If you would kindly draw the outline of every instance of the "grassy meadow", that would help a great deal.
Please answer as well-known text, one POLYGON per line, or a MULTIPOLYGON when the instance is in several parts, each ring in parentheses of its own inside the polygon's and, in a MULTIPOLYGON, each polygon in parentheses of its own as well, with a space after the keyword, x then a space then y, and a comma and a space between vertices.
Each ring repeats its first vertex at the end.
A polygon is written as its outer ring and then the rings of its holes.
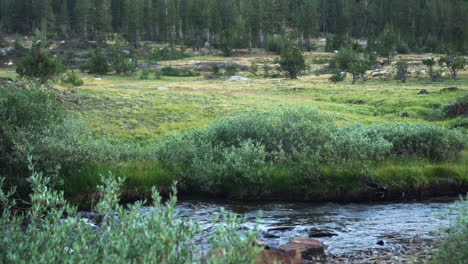
MULTIPOLYGON (((468 71, 461 72, 459 81, 447 80, 432 83, 426 75, 414 77, 414 73, 424 68, 419 62, 428 55, 402 55, 410 64, 411 76, 407 83, 376 78, 353 85, 349 77, 346 81, 336 84, 330 82, 328 74, 317 75, 313 73, 326 65, 322 62, 330 58, 332 54, 317 52, 305 53, 306 61, 312 62, 309 72, 297 80, 263 77, 262 63, 272 63, 277 55, 258 50, 249 55, 245 52, 235 57, 228 58, 212 55, 192 57, 180 60, 160 62, 159 67, 167 66, 195 69, 200 65, 212 63, 233 63, 249 67, 253 61, 258 64, 259 72, 255 75, 247 71, 240 71, 236 74, 251 79, 247 81, 230 81, 229 77, 221 76, 216 79, 206 79, 207 71, 196 77, 155 77, 152 72, 147 80, 140 79, 140 72, 132 76, 110 74, 101 76, 79 73, 84 82, 84 86, 74 87, 59 82, 54 86, 61 94, 66 110, 88 126, 88 130, 97 138, 104 137, 116 142, 125 142, 139 154, 132 158, 122 158, 118 162, 87 164, 68 174, 65 180, 65 191, 71 197, 89 197, 94 191, 94 187, 99 181, 99 176, 111 171, 114 175, 125 176, 128 199, 138 198, 139 194, 149 193, 150 186, 157 185, 163 191, 175 180, 182 181, 181 193, 190 193, 198 183, 188 182, 189 176, 180 176, 174 166, 161 158, 156 146, 160 142, 179 134, 192 133, 222 118, 230 118, 250 112, 269 112, 286 107, 295 108, 299 107, 314 108, 323 116, 330 116, 337 127, 344 128, 358 122, 367 125, 411 123, 416 124, 432 124, 448 128, 458 128, 466 139, 467 118, 461 117, 452 119, 444 118, 441 108, 468 94, 468 71), (455 91, 443 90, 450 87, 457 87, 455 91), (423 88, 429 94, 418 94, 423 88)), ((212 192, 200 187, 195 192, 214 194, 227 193, 229 197, 265 196, 292 197, 320 197, 332 199, 345 189, 352 193, 366 192, 369 188, 369 181, 385 189, 412 190, 442 182, 454 181, 462 185, 468 182, 467 170, 468 156, 466 150, 462 150, 458 159, 434 162, 424 157, 396 157, 365 163, 365 172, 346 166, 341 169, 331 169, 329 164, 316 168, 324 185, 289 181, 293 172, 276 161, 261 168, 251 167, 246 169, 263 171, 268 179, 260 183, 266 188, 248 189, 252 182, 235 182, 223 187, 217 186, 217 191, 212 192), (295 190, 298 184, 305 185, 298 196, 295 190)), ((1 68, 0 77, 15 77, 14 68, 1 68)), ((270 73, 277 73, 274 63, 270 73)), ((183 169, 192 170, 193 164, 183 169)))

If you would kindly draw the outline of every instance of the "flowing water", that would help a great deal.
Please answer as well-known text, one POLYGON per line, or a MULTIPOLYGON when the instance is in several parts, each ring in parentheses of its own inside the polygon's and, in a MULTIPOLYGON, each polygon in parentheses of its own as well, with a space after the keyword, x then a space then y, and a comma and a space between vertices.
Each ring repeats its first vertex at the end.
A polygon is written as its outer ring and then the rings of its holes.
POLYGON ((291 238, 298 235, 308 237, 307 231, 310 227, 333 232, 337 236, 322 238, 315 238, 328 245, 327 254, 340 255, 351 254, 356 251, 371 250, 375 248, 391 247, 416 237, 430 238, 434 236, 434 232, 444 225, 448 224, 451 214, 448 209, 454 203, 453 199, 439 199, 406 203, 352 204, 336 204, 332 203, 322 204, 294 203, 223 203, 212 201, 182 201, 177 205, 179 216, 197 221, 206 230, 210 229, 213 216, 220 213, 220 207, 224 207, 226 211, 244 215, 249 220, 247 225, 252 227, 261 211, 259 222, 262 233, 261 240, 270 246, 276 247, 285 243, 291 238), (379 241, 385 241, 384 246, 376 244, 379 241))

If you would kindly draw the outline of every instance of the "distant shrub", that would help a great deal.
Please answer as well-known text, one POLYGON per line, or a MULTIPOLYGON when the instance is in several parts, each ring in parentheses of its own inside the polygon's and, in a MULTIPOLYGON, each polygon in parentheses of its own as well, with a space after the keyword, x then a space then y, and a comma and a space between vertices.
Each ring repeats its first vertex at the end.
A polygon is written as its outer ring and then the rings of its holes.
POLYGON ((452 53, 442 57, 439 61, 439 65, 442 67, 446 67, 449 69, 452 79, 455 80, 458 78, 458 71, 464 69, 466 65, 466 61, 464 57, 464 56, 452 53))
POLYGON ((151 56, 152 59, 158 61, 173 60, 177 60, 189 57, 191 55, 188 55, 185 51, 185 49, 177 49, 174 47, 165 47, 163 48, 153 49, 151 56))
POLYGON ((280 54, 283 47, 285 45, 290 41, 283 36, 272 36, 267 39, 266 46, 266 50, 280 54))
POLYGON ((26 56, 22 58, 17 67, 16 71, 20 77, 24 77, 31 80, 39 82, 43 84, 50 80, 58 78, 65 70, 64 65, 57 59, 52 57, 44 48, 40 42, 35 42, 29 52, 26 56))
POLYGON ((407 79, 408 71, 408 63, 404 60, 401 57, 400 59, 396 64, 396 66, 395 79, 400 81, 403 83, 405 83, 407 79))
POLYGON ((256 62, 252 62, 249 68, 249 72, 256 76, 258 72, 258 66, 256 62))
POLYGON ((347 71, 352 63, 358 60, 358 54, 350 48, 343 48, 339 50, 339 52, 334 55, 330 62, 330 66, 335 69, 339 69, 345 71, 347 71))
POLYGON ((233 64, 227 64, 225 70, 226 77, 227 76, 231 76, 235 75, 238 71, 238 67, 237 64, 231 63, 233 64))
POLYGON ((263 68, 265 78, 266 77, 267 77, 272 68, 271 67, 268 63, 264 63, 262 68, 263 68))
POLYGON ((331 76, 329 77, 329 81, 336 83, 344 81, 346 79, 347 73, 340 70, 334 70, 331 76))
POLYGON ((129 75, 135 73, 137 66, 137 59, 132 50, 125 48, 123 45, 117 44, 108 49, 108 60, 110 65, 114 71, 118 74, 125 74, 129 75))
POLYGON ((368 63, 365 59, 361 58, 354 60, 351 64, 349 64, 347 71, 352 74, 353 79, 352 82, 354 85, 358 79, 365 81, 366 81, 367 77, 366 76, 366 72, 369 68, 369 64, 368 63))
POLYGON ((184 69, 174 68, 170 66, 166 66, 168 67, 163 67, 161 70, 162 75, 167 76, 183 77, 187 77, 198 76, 199 74, 192 71, 193 70, 188 69, 184 69))
POLYGON ((162 71, 158 69, 157 71, 156 69, 154 74, 156 79, 160 80, 163 74, 163 72, 162 71))
POLYGON ((62 77, 62 81, 67 84, 71 84, 73 86, 80 86, 84 85, 84 81, 78 77, 78 75, 73 71, 68 73, 67 73, 62 77))
POLYGON ((431 57, 422 61, 423 64, 429 68, 429 75, 432 81, 435 82, 440 81, 442 77, 442 70, 434 68, 436 64, 436 63, 435 59, 431 57))
POLYGON ((110 70, 109 62, 107 57, 103 53, 101 49, 99 48, 95 48, 88 56, 88 58, 86 62, 80 67, 82 71, 88 71, 89 73, 98 74, 107 74, 110 70))
POLYGON ((220 69, 219 65, 213 65, 212 67, 212 71, 214 75, 219 75, 220 73, 220 69))
POLYGON ((147 69, 143 69, 140 75, 140 79, 143 80, 147 80, 149 79, 150 71, 147 69))
POLYGON ((282 49, 279 63, 282 71, 287 73, 290 79, 296 79, 299 73, 303 72, 307 67, 305 63, 305 60, 301 50, 290 42, 284 44, 282 49))
POLYGON ((423 159, 428 159, 432 161, 440 161, 454 159, 458 158, 465 145, 465 137, 458 130, 449 130, 439 126, 418 124, 402 123, 388 126, 380 125, 372 126, 368 133, 380 135, 392 144, 392 154, 399 156, 411 156, 423 159))

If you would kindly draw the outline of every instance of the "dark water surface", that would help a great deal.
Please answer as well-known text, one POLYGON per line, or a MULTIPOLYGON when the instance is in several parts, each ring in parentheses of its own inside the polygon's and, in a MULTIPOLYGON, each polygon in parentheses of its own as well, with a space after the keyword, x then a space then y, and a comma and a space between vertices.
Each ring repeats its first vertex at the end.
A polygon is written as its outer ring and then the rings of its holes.
POLYGON ((285 243, 291 238, 297 235, 307 236, 307 230, 310 228, 327 229, 338 235, 337 236, 324 238, 316 238, 328 246, 328 254, 342 255, 358 251, 383 247, 375 243, 381 240, 385 241, 385 248, 400 244, 401 241, 407 241, 417 236, 428 238, 434 237, 434 232, 444 225, 448 224, 451 214, 448 209, 454 204, 454 199, 446 199, 431 200, 403 203, 357 204, 336 204, 332 203, 322 204, 292 203, 232 203, 209 201, 181 201, 177 206, 178 214, 182 217, 197 221, 205 230, 209 230, 212 224, 212 217, 220 213, 220 207, 224 207, 226 211, 244 215, 249 221, 246 226, 253 226, 261 210, 260 227, 262 234, 261 240, 274 247, 285 243), (290 227, 285 230, 271 230, 279 227, 290 227), (276 236, 280 238, 265 238, 265 233, 269 237, 276 236))

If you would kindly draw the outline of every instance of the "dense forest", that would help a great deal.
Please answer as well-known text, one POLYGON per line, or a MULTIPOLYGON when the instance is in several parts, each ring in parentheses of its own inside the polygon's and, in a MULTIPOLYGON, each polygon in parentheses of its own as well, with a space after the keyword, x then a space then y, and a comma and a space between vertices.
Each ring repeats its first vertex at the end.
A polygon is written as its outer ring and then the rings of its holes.
POLYGON ((302 43, 308 44, 309 37, 316 37, 322 34, 334 34, 335 46, 352 39, 378 38, 384 31, 392 30, 403 48, 414 51, 443 52, 450 48, 463 52, 467 49, 468 32, 464 30, 468 25, 468 2, 463 0, 356 0, 352 1, 342 0, 20 0, 0 0, 0 28, 7 33, 31 34, 36 33, 49 38, 65 38, 75 37, 102 42, 106 39, 111 38, 115 32, 120 33, 136 46, 142 40, 161 41, 187 45, 196 49, 207 44, 217 47, 229 45, 235 48, 264 47, 272 36, 286 34, 302 43))

